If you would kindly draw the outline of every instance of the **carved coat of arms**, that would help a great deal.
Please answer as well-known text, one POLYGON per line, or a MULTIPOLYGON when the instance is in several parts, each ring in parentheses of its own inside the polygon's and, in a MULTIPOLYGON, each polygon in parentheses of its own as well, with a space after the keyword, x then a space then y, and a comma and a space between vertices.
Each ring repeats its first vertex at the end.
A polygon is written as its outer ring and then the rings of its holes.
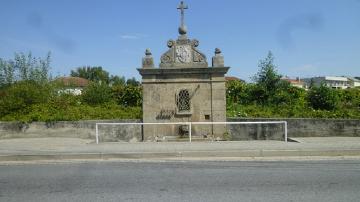
POLYGON ((189 46, 183 45, 185 46, 176 46, 175 55, 176 53, 176 62, 184 63, 188 63, 191 62, 191 47, 189 46))

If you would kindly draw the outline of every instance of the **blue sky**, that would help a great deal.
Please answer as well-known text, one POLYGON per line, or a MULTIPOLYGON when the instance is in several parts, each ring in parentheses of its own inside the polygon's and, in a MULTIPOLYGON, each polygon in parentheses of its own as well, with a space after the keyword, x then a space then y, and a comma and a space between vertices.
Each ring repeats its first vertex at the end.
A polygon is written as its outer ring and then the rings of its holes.
MULTIPOLYGON (((209 64, 215 48, 220 48, 225 58, 225 65, 231 67, 228 75, 235 76, 247 80, 258 71, 258 62, 266 56, 269 49, 273 52, 279 73, 292 77, 304 77, 330 75, 339 75, 360 76, 360 0, 223 0, 219 1, 207 0, 188 0, 184 2, 190 7, 185 13, 185 21, 188 28, 188 37, 200 40, 199 50, 206 54, 209 64)), ((140 67, 145 48, 150 48, 157 66, 161 55, 167 50, 166 41, 178 37, 177 29, 180 23, 180 15, 176 8, 180 1, 176 0, 57 0, 0 0, 0 58, 12 59, 15 52, 32 52, 34 56, 44 57, 48 51, 52 51, 52 74, 56 76, 69 74, 71 70, 83 65, 100 66, 115 75, 140 78, 136 68, 140 67)))

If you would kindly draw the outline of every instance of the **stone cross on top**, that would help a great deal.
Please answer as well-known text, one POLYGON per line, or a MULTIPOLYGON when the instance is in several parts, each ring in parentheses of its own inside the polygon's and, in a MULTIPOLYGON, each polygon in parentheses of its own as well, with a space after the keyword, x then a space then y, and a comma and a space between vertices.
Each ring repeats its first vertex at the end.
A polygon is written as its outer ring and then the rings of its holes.
MULTIPOLYGON (((207 68, 208 64, 205 55, 198 50, 199 41, 195 39, 188 39, 187 34, 187 29, 184 20, 185 9, 188 9, 188 7, 182 0, 178 6, 177 5, 177 10, 180 10, 181 16, 181 23, 178 29, 180 35, 179 35, 177 40, 168 39, 167 45, 169 48, 161 57, 161 61, 159 65, 160 68, 207 68)), ((154 62, 150 50, 146 49, 145 56, 142 60, 142 68, 154 68, 154 62)), ((215 55, 212 59, 212 67, 224 67, 223 57, 220 50, 216 48, 215 55)))
POLYGON ((179 28, 179 34, 182 35, 186 35, 187 31, 187 29, 184 23, 184 10, 189 8, 188 7, 188 6, 183 3, 185 2, 181 1, 179 7, 178 5, 177 9, 180 9, 181 13, 181 24, 179 28))

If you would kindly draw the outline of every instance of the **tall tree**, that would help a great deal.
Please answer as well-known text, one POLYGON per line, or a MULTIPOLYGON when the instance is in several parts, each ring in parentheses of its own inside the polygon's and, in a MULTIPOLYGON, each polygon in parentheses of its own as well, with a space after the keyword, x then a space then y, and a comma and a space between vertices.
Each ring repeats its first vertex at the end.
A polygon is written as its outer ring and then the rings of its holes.
POLYGON ((138 86, 140 85, 140 82, 138 81, 133 77, 129 79, 127 79, 126 83, 127 85, 138 86))
POLYGON ((252 78, 256 83, 258 88, 259 88, 259 92, 263 92, 265 94, 261 96, 263 100, 258 100, 263 103, 264 103, 268 102, 270 98, 274 95, 280 83, 281 75, 277 73, 276 67, 274 64, 274 57, 271 51, 269 51, 267 56, 264 60, 260 60, 258 67, 260 68, 256 75, 252 78))
POLYGON ((253 80, 258 84, 262 86, 268 91, 273 91, 277 88, 276 87, 280 80, 281 76, 277 71, 276 68, 277 68, 274 64, 274 57, 271 51, 269 51, 267 56, 264 60, 260 60, 259 65, 258 65, 260 69, 257 74, 253 77, 253 80))
POLYGON ((0 58, 0 85, 12 84, 15 81, 28 81, 43 82, 48 81, 50 77, 49 73, 50 69, 50 51, 44 59, 38 58, 32 56, 31 51, 26 55, 23 53, 15 53, 15 58, 12 60, 6 61, 0 58))
POLYGON ((110 85, 113 86, 124 86, 126 83, 125 77, 123 75, 122 77, 111 75, 110 78, 110 85))
POLYGON ((71 74, 70 75, 74 77, 79 77, 83 78, 99 83, 104 83, 108 84, 110 80, 109 74, 110 73, 104 70, 103 70, 101 66, 92 67, 90 66, 86 66, 82 67, 79 67, 75 70, 71 70, 71 74))
POLYGON ((15 79, 14 77, 15 73, 15 70, 14 65, 11 64, 11 62, 8 62, 0 58, 0 87, 7 85, 12 84, 15 79))

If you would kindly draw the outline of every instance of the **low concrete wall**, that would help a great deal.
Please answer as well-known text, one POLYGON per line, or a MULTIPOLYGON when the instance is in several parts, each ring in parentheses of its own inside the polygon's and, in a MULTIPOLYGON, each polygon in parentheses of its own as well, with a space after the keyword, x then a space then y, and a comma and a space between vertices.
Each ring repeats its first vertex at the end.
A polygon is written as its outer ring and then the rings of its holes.
MULTIPOLYGON (((242 121, 246 122, 253 121, 287 121, 288 127, 288 137, 320 137, 337 136, 360 137, 360 120, 342 119, 315 119, 295 118, 281 119, 247 118, 228 118, 227 121, 242 121)), ((242 125, 238 126, 234 125, 230 125, 229 129, 234 132, 231 132, 232 140, 255 139, 283 139, 284 131, 284 127, 280 124, 263 124, 259 125, 242 125)))
MULTIPOLYGON (((90 120, 88 121, 62 121, 50 123, 40 122, 34 122, 29 124, 16 122, 0 122, 0 138, 48 137, 74 137, 86 139, 95 139, 95 123, 106 122, 118 123, 121 122, 141 122, 141 120, 90 120)), ((227 121, 239 121, 243 122, 256 121, 287 121, 288 125, 288 137, 314 137, 339 136, 360 137, 360 120, 338 119, 270 119, 228 118, 227 121)), ((228 131, 226 140, 284 140, 284 124, 251 124, 249 125, 227 125, 228 131)), ((127 141, 134 142, 143 140, 142 133, 142 127, 138 125, 124 125, 120 126, 108 125, 99 125, 99 132, 100 142, 109 141, 127 141)))
MULTIPOLYGON (((284 130, 285 132, 284 124, 277 123, 275 124, 267 124, 230 124, 226 125, 229 137, 227 139, 234 141, 243 140, 284 140, 284 130)), ((240 119, 242 120, 234 119, 229 119, 226 121, 230 122, 231 121, 235 122, 239 121, 242 122, 246 122, 259 121, 257 120, 248 120, 240 119)))
MULTIPOLYGON (((61 121, 48 123, 44 122, 23 123, 17 122, 0 122, 0 138, 17 138, 40 137, 73 137, 87 139, 95 139, 95 124, 103 122, 117 123, 122 122, 140 122, 140 120, 89 120, 87 121, 61 121)), ((103 125, 99 125, 99 136, 100 141, 142 141, 141 128, 140 126, 130 125, 121 126, 103 125)))

